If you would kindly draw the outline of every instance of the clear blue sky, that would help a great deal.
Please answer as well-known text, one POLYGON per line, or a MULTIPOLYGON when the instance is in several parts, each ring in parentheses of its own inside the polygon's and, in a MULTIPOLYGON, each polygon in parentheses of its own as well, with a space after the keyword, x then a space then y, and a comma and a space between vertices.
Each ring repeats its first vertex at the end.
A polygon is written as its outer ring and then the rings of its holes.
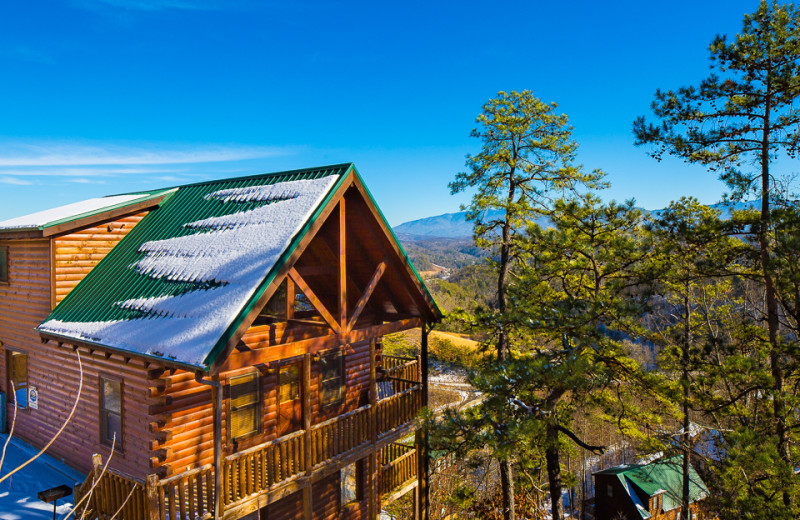
POLYGON ((242 0, 22 0, 3 2, 0 11, 0 220, 90 197, 216 178, 354 161, 391 224, 457 210, 466 197, 450 197, 447 184, 463 167, 465 154, 478 151, 478 141, 467 137, 483 104, 500 90, 532 89, 542 100, 557 102, 574 125, 582 164, 607 171, 613 186, 605 198, 635 198, 641 207, 656 209, 683 195, 694 195, 707 204, 717 201, 724 189, 711 173, 668 159, 659 164, 633 145, 631 126, 635 116, 648 113, 655 89, 698 83, 708 72, 708 44, 718 32, 732 36, 740 30, 743 14, 757 9, 758 1, 598 2, 594 1, 448 2, 302 2, 242 0))

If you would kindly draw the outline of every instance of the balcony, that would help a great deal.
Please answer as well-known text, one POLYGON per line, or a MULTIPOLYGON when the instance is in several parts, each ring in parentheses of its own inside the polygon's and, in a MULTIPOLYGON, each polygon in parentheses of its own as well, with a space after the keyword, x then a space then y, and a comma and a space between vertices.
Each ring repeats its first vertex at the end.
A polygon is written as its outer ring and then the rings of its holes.
MULTIPOLYGON (((331 470, 364 457, 365 453, 376 453, 379 471, 377 485, 379 496, 391 499, 416 481, 418 458, 414 447, 396 442, 416 431, 415 418, 424 404, 419 359, 384 356, 382 362, 383 376, 378 384, 378 398, 375 406, 367 405, 311 427, 223 458, 221 483, 222 519, 235 519, 310 485, 330 474, 331 470)), ((76 492, 76 501, 83 499, 81 507, 86 509, 85 519, 109 519, 121 508, 121 518, 145 518, 149 520, 185 519, 190 520, 213 518, 214 504, 214 465, 207 465, 164 479, 151 474, 145 483, 108 470, 102 471, 102 461, 96 456, 95 471, 76 492)))

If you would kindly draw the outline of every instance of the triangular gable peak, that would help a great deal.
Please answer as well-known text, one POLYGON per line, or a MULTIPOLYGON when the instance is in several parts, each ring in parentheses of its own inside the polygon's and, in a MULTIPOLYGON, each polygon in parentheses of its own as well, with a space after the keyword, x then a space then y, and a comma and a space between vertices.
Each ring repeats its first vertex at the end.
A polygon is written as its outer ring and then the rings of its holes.
MULTIPOLYGON (((321 315, 332 308, 337 315, 329 322, 339 337, 354 326, 360 317, 377 313, 380 305, 391 317, 409 313, 431 321, 439 318, 439 312, 365 188, 352 164, 182 186, 158 211, 153 211, 81 282, 38 329, 43 338, 118 351, 192 369, 213 370, 229 353, 288 276, 298 288, 325 302, 321 315), (342 306, 331 300, 332 289, 303 271, 330 248, 331 228, 341 220, 345 231, 352 220, 353 233, 345 236, 345 250, 352 239, 354 248, 364 247, 373 252, 358 255, 369 259, 352 260, 355 289, 342 291, 342 306), (381 263, 397 275, 375 274, 381 263), (370 272, 367 285, 362 284, 365 270, 370 272)), ((347 271, 347 261, 338 268, 347 271)))
MULTIPOLYGON (((248 349, 254 345, 248 340, 253 337, 269 337, 269 344, 287 343, 303 335, 309 342, 314 343, 313 351, 349 343, 366 338, 364 331, 369 328, 372 332, 399 330, 415 325, 440 320, 441 313, 380 212, 354 168, 323 210, 315 224, 260 297, 255 300, 224 348, 208 364, 222 366, 233 348, 248 349), (327 341, 313 341, 312 337, 327 337, 327 341), (268 336, 264 327, 273 329, 268 336)), ((292 355, 289 350, 282 355, 292 355)))

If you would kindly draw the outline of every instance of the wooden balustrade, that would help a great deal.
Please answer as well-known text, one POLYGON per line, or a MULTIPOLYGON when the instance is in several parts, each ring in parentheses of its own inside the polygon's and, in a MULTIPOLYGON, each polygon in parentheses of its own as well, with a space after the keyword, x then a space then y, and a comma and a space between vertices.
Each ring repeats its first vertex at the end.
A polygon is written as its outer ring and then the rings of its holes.
POLYGON ((386 461, 381 463, 380 486, 380 494, 384 495, 393 491, 414 479, 416 479, 418 466, 418 452, 414 448, 399 444, 391 444, 380 450, 379 455, 379 460, 386 461))
POLYGON ((369 416, 370 406, 364 406, 350 412, 313 426, 311 430, 311 439, 312 467, 317 465, 351 450, 371 440, 370 421, 369 416))
MULTIPOLYGON (((149 514, 152 510, 160 520, 203 520, 213 517, 214 501, 214 469, 210 464, 164 479, 144 483, 107 470, 92 491, 95 475, 99 475, 99 468, 77 490, 76 500, 91 493, 78 510, 85 519, 108 520, 123 506, 116 518, 152 518, 149 514)), ((311 432, 310 466, 314 468, 372 442, 374 438, 371 414, 375 415, 375 426, 377 437, 415 420, 422 405, 422 386, 418 384, 380 401, 375 407, 365 406, 313 426, 311 432)), ((228 456, 223 461, 221 488, 222 508, 235 505, 303 474, 306 470, 306 431, 300 431, 228 456)), ((416 450, 400 444, 391 444, 378 450, 378 461, 381 468, 380 491, 384 493, 404 483, 416 474, 416 450)), ((396 364, 393 370, 410 372, 417 369, 417 360, 396 364)))
POLYGON ((377 403, 376 411, 378 428, 379 433, 383 434, 407 423, 414 421, 422 406, 422 391, 419 386, 415 386, 404 391, 393 395, 377 403))
POLYGON ((223 505, 226 506, 257 494, 268 489, 274 485, 288 480, 302 473, 305 466, 304 431, 298 431, 270 442, 256 446, 228 457, 223 461, 223 480, 222 487, 223 505))
POLYGON ((172 519, 192 520, 212 517, 214 508, 214 475, 213 466, 209 464, 159 481, 156 489, 158 516, 161 520, 172 519))
POLYGON ((95 518, 101 520, 106 520, 116 516, 116 518, 145 518, 148 510, 148 504, 146 498, 144 483, 129 477, 124 476, 109 469, 101 474, 96 461, 100 461, 98 456, 93 462, 98 470, 90 473, 85 482, 76 489, 75 502, 81 502, 76 509, 77 518, 95 518))
POLYGON ((421 382, 419 358, 413 358, 389 356, 383 356, 381 360, 382 367, 386 375, 391 378, 396 378, 410 381, 421 382))

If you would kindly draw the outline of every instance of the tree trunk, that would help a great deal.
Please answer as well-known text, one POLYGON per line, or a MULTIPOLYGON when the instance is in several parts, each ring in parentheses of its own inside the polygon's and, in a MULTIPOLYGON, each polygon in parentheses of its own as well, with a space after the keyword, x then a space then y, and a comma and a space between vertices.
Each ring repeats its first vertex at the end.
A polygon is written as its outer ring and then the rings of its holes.
POLYGON ((561 498, 562 492, 562 483, 559 453, 559 444, 558 439, 559 433, 557 425, 548 425, 546 435, 546 461, 549 486, 551 498, 551 512, 552 520, 563 520, 563 506, 561 498))
MULTIPOLYGON (((769 136, 771 120, 771 95, 768 94, 765 100, 765 108, 761 148, 761 210, 759 236, 760 260, 765 286, 765 301, 767 309, 767 322, 770 347, 770 356, 771 374, 774 380, 773 389, 773 407, 775 431, 778 442, 778 455, 789 468, 793 468, 789 451, 788 434, 786 424, 787 418, 784 395, 784 374, 778 342, 779 317, 777 299, 770 264, 770 249, 768 237, 771 219, 770 209, 769 136)), ((784 506, 791 508, 791 498, 787 486, 783 486, 784 490, 782 494, 784 506)), ((768 74, 766 90, 770 91, 770 82, 768 74)))
POLYGON ((513 473, 511 463, 505 459, 500 462, 500 471, 503 505, 503 516, 504 520, 515 520, 515 503, 514 488, 513 473))
POLYGON ((682 410, 683 414, 683 432, 681 439, 683 453, 682 470, 682 499, 681 503, 680 520, 689 520, 689 479, 690 457, 690 443, 689 394, 689 349, 691 342, 689 296, 689 285, 685 285, 684 306, 684 336, 682 352, 682 369, 681 382, 683 394, 682 410))

